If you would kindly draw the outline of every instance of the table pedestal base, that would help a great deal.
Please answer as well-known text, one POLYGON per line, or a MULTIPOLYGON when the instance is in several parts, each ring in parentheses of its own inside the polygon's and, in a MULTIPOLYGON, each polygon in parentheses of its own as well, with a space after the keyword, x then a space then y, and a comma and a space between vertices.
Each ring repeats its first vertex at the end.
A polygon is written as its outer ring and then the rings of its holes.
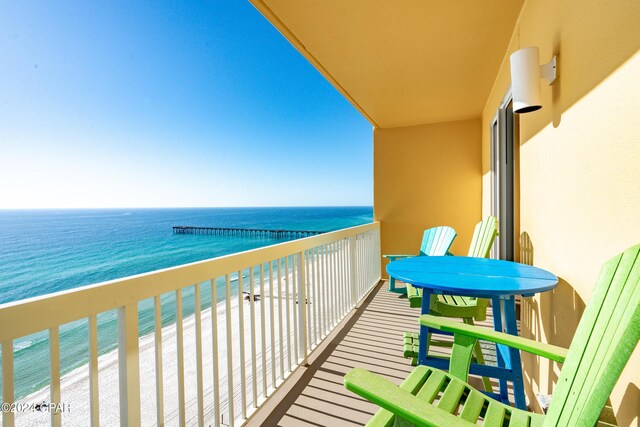
MULTIPOLYGON (((520 409, 526 409, 520 352, 507 346, 496 344, 497 367, 474 363, 470 364, 469 373, 486 377, 497 378, 500 386, 498 394, 488 393, 504 403, 509 403, 507 381, 512 381, 514 394, 515 406, 520 409)), ((515 296, 492 297, 494 330, 514 335, 518 334, 515 310, 515 296)), ((440 369, 449 370, 449 359, 428 356, 428 338, 430 333, 444 333, 425 326, 420 326, 418 357, 418 364, 432 366, 440 369)), ((432 290, 428 288, 423 288, 422 305, 422 314, 429 314, 432 290)))

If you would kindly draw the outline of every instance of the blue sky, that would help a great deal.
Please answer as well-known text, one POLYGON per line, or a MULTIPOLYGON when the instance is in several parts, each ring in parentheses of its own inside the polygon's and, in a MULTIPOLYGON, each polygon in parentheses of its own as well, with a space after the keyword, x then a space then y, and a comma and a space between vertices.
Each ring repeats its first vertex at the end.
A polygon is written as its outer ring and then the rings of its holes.
POLYGON ((213 0, 206 2, 150 1, 14 1, 3 3, 0 20, 0 208, 151 207, 182 206, 231 206, 372 205, 372 126, 246 1, 213 0))

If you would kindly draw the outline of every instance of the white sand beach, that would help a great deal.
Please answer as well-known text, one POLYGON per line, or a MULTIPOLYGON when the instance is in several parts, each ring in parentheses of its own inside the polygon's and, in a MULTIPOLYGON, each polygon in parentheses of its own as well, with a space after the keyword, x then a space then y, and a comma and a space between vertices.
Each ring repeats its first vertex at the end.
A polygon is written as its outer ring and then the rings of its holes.
MULTIPOLYGON (((261 310, 264 305, 267 388, 273 387, 271 344, 270 304, 272 300, 274 307, 274 337, 277 349, 275 362, 276 377, 281 378, 281 365, 278 356, 280 343, 278 307, 278 298, 269 298, 267 284, 261 301, 250 302, 243 299, 246 387, 246 407, 253 407, 253 378, 255 378, 259 396, 263 387, 263 371, 261 331, 261 310), (256 373, 252 371, 251 352, 251 304, 255 309, 256 348, 256 373)), ((227 303, 223 302, 217 304, 219 392, 223 419, 228 422, 228 407, 227 354, 231 354, 233 359, 234 411, 236 419, 241 413, 242 409, 240 361, 239 307, 237 293, 231 302, 233 348, 227 349, 226 326, 227 303)), ((61 378, 61 402, 69 405, 69 411, 62 413, 62 424, 66 426, 89 426, 89 370, 86 364, 61 378)), ((162 337, 164 400, 164 416, 166 425, 179 425, 178 398, 178 378, 176 334, 176 325, 172 324, 163 328, 162 337)), ((119 426, 118 354, 115 350, 99 357, 99 382, 100 424, 104 426, 119 426)), ((140 337, 140 352, 141 412, 143 425, 156 425, 156 394, 155 341, 154 333, 140 337)), ((197 425, 197 385, 195 315, 190 315, 183 320, 184 352, 185 416, 187 425, 197 425)), ((204 409, 205 422, 211 423, 214 416, 212 325, 211 312, 210 308, 202 311, 202 334, 204 409)), ((294 348, 294 319, 293 312, 298 306, 290 299, 290 333, 288 342, 286 330, 285 292, 282 293, 284 366, 285 376, 288 372, 288 345, 294 348)), ((26 426, 49 425, 50 414, 42 412, 16 413, 16 425, 26 426)), ((49 386, 20 400, 20 403, 50 401, 49 386)), ((293 356, 291 362, 295 366, 293 356)))

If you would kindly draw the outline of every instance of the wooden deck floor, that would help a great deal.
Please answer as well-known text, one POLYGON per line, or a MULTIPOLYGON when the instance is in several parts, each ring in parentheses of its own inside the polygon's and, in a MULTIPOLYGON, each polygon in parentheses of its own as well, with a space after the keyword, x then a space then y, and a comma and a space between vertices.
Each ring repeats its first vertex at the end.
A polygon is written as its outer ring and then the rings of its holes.
MULTIPOLYGON (((402 357, 402 334, 406 331, 417 331, 418 309, 411 309, 405 297, 386 291, 386 283, 381 283, 354 314, 343 322, 343 328, 335 333, 310 361, 310 366, 304 368, 294 385, 280 396, 274 396, 275 404, 270 408, 265 407, 262 414, 250 421, 248 425, 309 426, 353 426, 365 424, 379 408, 345 389, 342 382, 343 376, 353 367, 363 367, 381 375, 398 384, 405 378, 412 368, 408 360, 402 357)), ((481 387, 479 379, 471 378, 472 384, 481 387)), ((489 317, 483 325, 490 327, 493 320, 489 317)))

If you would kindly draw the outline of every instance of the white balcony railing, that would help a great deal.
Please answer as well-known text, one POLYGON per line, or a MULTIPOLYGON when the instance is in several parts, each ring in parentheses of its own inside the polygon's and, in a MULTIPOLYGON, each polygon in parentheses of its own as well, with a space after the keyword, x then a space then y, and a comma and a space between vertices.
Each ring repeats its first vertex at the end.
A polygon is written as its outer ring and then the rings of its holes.
MULTIPOLYGON (((14 340, 42 331, 48 331, 48 349, 50 372, 47 401, 53 403, 72 403, 71 412, 52 410, 48 421, 55 426, 62 424, 93 425, 119 423, 123 425, 239 425, 265 402, 290 374, 307 359, 310 353, 380 280, 379 222, 177 267, 84 287, 0 306, 0 339, 2 354, 2 401, 15 403, 14 340), (75 402, 64 402, 65 388, 61 386, 60 355, 60 326, 80 320, 87 322, 88 365, 78 368, 89 378, 84 396, 72 395, 75 402), (112 363, 112 376, 108 377, 103 357, 98 357, 98 314, 117 310, 117 362, 112 363), (142 313, 145 307, 153 333, 139 338, 139 331, 144 330, 142 313), (163 325, 163 315, 175 310, 175 320, 163 325), (119 410, 104 402, 118 402, 119 410)), ((33 422, 35 415, 42 421, 43 414, 3 412, 2 423, 5 427, 33 422)))

